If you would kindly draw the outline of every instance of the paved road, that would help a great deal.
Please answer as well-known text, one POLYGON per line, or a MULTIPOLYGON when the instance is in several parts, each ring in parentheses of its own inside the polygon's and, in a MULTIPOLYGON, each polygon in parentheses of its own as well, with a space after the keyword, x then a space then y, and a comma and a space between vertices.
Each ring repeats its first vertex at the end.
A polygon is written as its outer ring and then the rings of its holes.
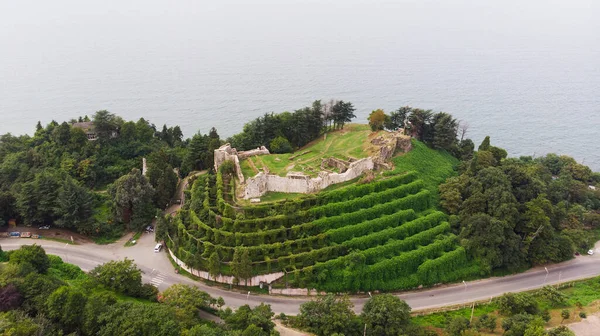
MULTIPOLYGON (((123 242, 107 245, 67 245, 52 241, 20 239, 0 239, 0 244, 4 250, 18 249, 21 245, 36 243, 42 245, 49 254, 55 254, 87 271, 99 264, 112 260, 118 260, 126 257, 134 260, 143 272, 143 281, 157 285, 161 291, 173 284, 180 283, 194 285, 216 297, 221 296, 229 307, 236 308, 244 304, 257 305, 263 302, 271 305, 274 313, 298 314, 300 305, 310 298, 260 295, 232 292, 204 284, 175 273, 166 253, 153 253, 154 237, 150 234, 144 234, 136 245, 131 247, 124 247, 123 242)), ((538 288, 544 285, 570 281, 600 275, 600 245, 596 244, 597 253, 593 256, 581 256, 566 262, 549 266, 547 274, 544 268, 538 268, 516 275, 481 280, 446 286, 438 288, 397 294, 415 310, 441 307, 489 299, 507 292, 516 292, 538 288)), ((368 297, 353 297, 352 300, 355 305, 355 310, 360 311, 368 297)))

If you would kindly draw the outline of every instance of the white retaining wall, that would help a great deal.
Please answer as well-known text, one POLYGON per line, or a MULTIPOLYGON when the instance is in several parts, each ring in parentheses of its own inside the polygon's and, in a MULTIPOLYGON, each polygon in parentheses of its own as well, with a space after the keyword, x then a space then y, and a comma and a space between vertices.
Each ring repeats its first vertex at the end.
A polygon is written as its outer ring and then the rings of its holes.
POLYGON ((300 296, 326 295, 328 293, 324 292, 319 292, 315 289, 297 288, 287 288, 283 289, 271 289, 269 290, 269 294, 279 295, 300 296))
MULTIPOLYGON (((234 277, 232 276, 218 275, 220 276, 214 277, 210 276, 208 272, 204 271, 197 270, 189 267, 183 262, 176 257, 173 252, 169 248, 169 252, 175 263, 188 272, 200 278, 221 283, 234 284, 234 277)), ((240 285, 255 286, 259 286, 260 282, 268 284, 284 276, 284 272, 278 272, 276 273, 266 274, 253 277, 247 280, 247 283, 243 280, 240 281, 240 285)))
POLYGON ((297 193, 315 193, 331 185, 348 181, 357 177, 369 170, 373 170, 374 164, 372 158, 368 157, 351 163, 348 168, 344 173, 333 173, 321 172, 317 178, 311 178, 308 176, 289 174, 285 177, 269 174, 265 174, 261 172, 254 177, 248 178, 244 192, 244 198, 247 199, 259 197, 270 191, 274 192, 297 193))

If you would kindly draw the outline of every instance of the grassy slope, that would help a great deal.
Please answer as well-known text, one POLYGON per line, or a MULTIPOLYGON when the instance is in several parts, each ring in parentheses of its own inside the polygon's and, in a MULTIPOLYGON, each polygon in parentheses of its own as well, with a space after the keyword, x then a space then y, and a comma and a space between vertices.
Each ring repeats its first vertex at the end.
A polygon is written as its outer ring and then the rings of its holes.
MULTIPOLYGON (((546 326, 549 327, 555 327, 559 325, 562 319, 560 315, 561 310, 566 309, 570 310, 572 316, 563 323, 571 323, 580 321, 579 312, 583 311, 589 315, 600 310, 600 277, 588 279, 563 285, 560 290, 566 297, 566 304, 563 306, 554 306, 546 299, 537 294, 538 290, 529 292, 533 294, 537 301, 541 310, 549 310, 552 318, 546 326)), ((471 308, 464 308, 456 310, 434 313, 413 317, 413 321, 418 324, 424 326, 431 326, 437 328, 445 328, 454 317, 461 316, 469 319, 472 311, 471 308)), ((494 333, 483 333, 483 335, 502 335, 502 330, 500 327, 502 318, 506 318, 498 313, 498 307, 494 301, 490 303, 481 304, 476 306, 473 312, 474 320, 484 314, 491 314, 498 317, 497 327, 494 333)))
MULTIPOLYGON (((295 153, 266 155, 252 158, 257 168, 260 168, 264 164, 269 168, 270 172, 284 177, 288 171, 300 171, 312 176, 316 176, 320 170, 321 159, 327 157, 334 157, 346 160, 350 157, 358 159, 369 156, 368 149, 370 136, 371 132, 368 125, 360 124, 349 124, 342 130, 327 133, 326 140, 322 137, 299 149, 295 153), (306 151, 310 151, 308 153, 298 156, 292 160, 288 160, 291 156, 299 154, 306 151)), ((242 160, 241 165, 244 176, 247 178, 255 175, 246 160, 242 160)))
POLYGON ((419 173, 419 178, 425 182, 426 186, 431 192, 436 204, 439 198, 438 189, 438 185, 442 183, 449 177, 456 174, 454 169, 460 161, 445 151, 435 150, 428 147, 423 143, 413 139, 412 141, 413 149, 408 153, 404 155, 398 156, 392 159, 395 167, 392 171, 383 172, 386 175, 394 175, 400 173, 411 171, 415 171, 419 173))

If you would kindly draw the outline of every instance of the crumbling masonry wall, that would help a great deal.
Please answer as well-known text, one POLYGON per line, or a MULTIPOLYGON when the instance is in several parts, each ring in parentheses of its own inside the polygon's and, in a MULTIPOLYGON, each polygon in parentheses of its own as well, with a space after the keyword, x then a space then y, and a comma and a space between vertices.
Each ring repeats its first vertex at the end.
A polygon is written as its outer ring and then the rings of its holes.
POLYGON ((233 161, 234 165, 234 169, 238 179, 242 184, 245 180, 240 166, 240 160, 251 156, 262 155, 266 155, 270 154, 268 150, 263 145, 259 148, 247 151, 241 151, 239 152, 228 143, 214 150, 214 165, 215 171, 226 161, 233 161))
POLYGON ((314 178, 302 174, 294 173, 289 173, 284 177, 261 172, 254 177, 248 179, 245 187, 244 194, 244 199, 256 198, 261 196, 268 192, 303 193, 315 193, 331 185, 351 180, 374 168, 374 161, 369 157, 350 163, 347 170, 343 173, 336 173, 320 172, 318 177, 314 178))

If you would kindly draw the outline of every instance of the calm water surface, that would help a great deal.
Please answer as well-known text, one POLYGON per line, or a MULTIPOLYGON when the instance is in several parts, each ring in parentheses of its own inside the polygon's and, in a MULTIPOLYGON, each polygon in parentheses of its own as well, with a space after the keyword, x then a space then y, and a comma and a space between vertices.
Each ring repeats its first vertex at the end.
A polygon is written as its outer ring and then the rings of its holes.
POLYGON ((558 1, 463 1, 457 0, 437 1, 176 1, 109 1, 96 2, 64 1, 0 1, 0 133, 31 134, 37 121, 66 120, 105 108, 127 119, 146 118, 156 124, 180 124, 187 137, 215 126, 223 137, 239 132, 245 122, 267 112, 291 111, 310 104, 314 99, 340 99, 352 101, 358 110, 357 121, 364 123, 369 112, 377 107, 389 111, 407 105, 449 112, 470 124, 469 135, 477 143, 490 134, 493 143, 507 149, 511 156, 541 155, 550 151, 570 155, 600 172, 600 19, 600 3, 592 0, 558 1))

